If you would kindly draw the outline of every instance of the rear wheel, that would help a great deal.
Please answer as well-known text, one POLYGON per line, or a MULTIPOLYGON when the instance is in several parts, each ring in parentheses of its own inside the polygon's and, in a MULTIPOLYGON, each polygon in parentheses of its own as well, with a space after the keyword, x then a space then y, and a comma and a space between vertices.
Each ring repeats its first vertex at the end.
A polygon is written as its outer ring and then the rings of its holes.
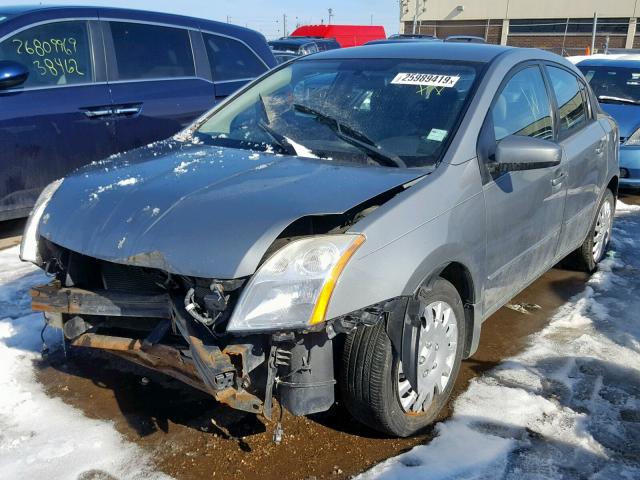
POLYGON ((409 436, 427 426, 434 420, 451 393, 460 366, 465 335, 464 311, 460 297, 453 285, 443 279, 438 279, 429 290, 416 298, 420 298, 421 326, 417 355, 418 388, 414 390, 404 373, 402 363, 393 349, 383 321, 370 328, 362 327, 349 334, 345 342, 340 385, 346 406, 357 420, 377 430, 396 436, 409 436))
POLYGON ((594 220, 587 237, 582 246, 567 257, 567 263, 572 267, 582 271, 591 272, 595 271, 597 265, 604 257, 608 249, 611 237, 615 207, 615 199, 613 193, 607 189, 600 203, 594 220))

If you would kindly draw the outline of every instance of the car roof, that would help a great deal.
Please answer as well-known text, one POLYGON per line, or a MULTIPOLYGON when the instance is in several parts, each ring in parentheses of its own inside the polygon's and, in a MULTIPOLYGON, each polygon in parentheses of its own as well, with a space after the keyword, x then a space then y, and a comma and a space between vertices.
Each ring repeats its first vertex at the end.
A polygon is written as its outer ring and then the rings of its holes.
POLYGON ((396 37, 396 38, 373 40, 366 43, 366 45, 374 45, 394 43, 409 43, 432 42, 442 42, 442 40, 433 37, 413 38, 402 38, 396 37))
POLYGON ((138 9, 122 8, 114 7, 103 5, 83 5, 79 4, 73 5, 67 5, 53 4, 41 5, 33 4, 31 5, 11 5, 0 7, 0 14, 4 15, 15 16, 38 12, 44 12, 61 10, 73 12, 75 10, 83 10, 92 9, 100 11, 107 11, 110 13, 115 13, 120 12, 130 14, 151 15, 168 19, 172 18, 204 23, 217 24, 236 30, 240 30, 248 32, 253 32, 253 30, 243 27, 213 20, 186 15, 169 13, 138 9))
POLYGON ((268 44, 282 44, 299 45, 303 45, 316 42, 315 40, 308 37, 302 37, 298 38, 287 38, 269 41, 268 44))
POLYGON ((452 60, 487 63, 503 53, 518 49, 514 47, 484 44, 462 43, 446 43, 430 41, 421 41, 419 42, 398 42, 333 50, 316 54, 304 58, 319 59, 379 58, 418 59, 452 60))
POLYGON ((640 68, 640 54, 622 54, 620 55, 607 55, 592 57, 582 60, 576 64, 578 67, 599 66, 611 66, 627 68, 640 68))

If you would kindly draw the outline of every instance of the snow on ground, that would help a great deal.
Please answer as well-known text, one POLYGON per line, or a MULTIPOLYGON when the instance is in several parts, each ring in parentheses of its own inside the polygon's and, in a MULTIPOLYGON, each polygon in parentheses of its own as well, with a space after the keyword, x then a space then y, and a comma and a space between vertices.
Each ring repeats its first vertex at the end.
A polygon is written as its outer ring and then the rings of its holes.
POLYGON ((433 441, 383 463, 362 475, 361 479, 511 479, 515 480, 550 479, 640 479, 640 254, 640 208, 619 203, 611 252, 599 270, 591 279, 582 293, 574 297, 558 311, 547 328, 532 337, 528 348, 521 354, 505 361, 490 372, 472 381, 469 388, 455 401, 453 417, 435 427, 438 435, 433 441))
MULTIPOLYGON (((168 477, 154 472, 150 458, 137 446, 124 440, 108 422, 88 419, 79 411, 63 403, 60 399, 48 397, 34 378, 34 362, 39 356, 41 346, 40 331, 42 324, 42 315, 30 313, 30 300, 27 289, 33 284, 47 282, 46 277, 31 265, 19 262, 18 247, 0 251, 0 477, 4 479, 38 478, 59 479, 159 479, 168 477)), ((55 345, 59 335, 45 337, 50 345, 55 345)))

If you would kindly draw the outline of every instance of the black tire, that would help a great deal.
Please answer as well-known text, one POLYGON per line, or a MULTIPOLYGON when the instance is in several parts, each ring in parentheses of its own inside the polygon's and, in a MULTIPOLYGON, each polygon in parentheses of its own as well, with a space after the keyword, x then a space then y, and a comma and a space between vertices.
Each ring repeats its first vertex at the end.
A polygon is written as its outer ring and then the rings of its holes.
POLYGON ((610 232, 606 239, 605 245, 597 259, 593 254, 595 238, 595 233, 598 223, 599 215, 605 203, 609 202, 612 210, 611 215, 615 214, 615 198, 611 190, 607 189, 600 202, 593 221, 586 238, 581 246, 566 257, 564 264, 572 269, 589 273, 593 273, 597 268, 598 264, 605 256, 609 246, 610 236, 610 232))
POLYGON ((404 437, 411 436, 431 424, 450 396, 459 370, 466 336, 464 310, 459 294, 453 285, 444 279, 437 279, 429 290, 416 297, 421 298, 425 306, 437 301, 444 301, 453 308, 457 321, 458 327, 456 355, 451 372, 451 378, 443 392, 435 395, 429 409, 420 413, 406 413, 402 407, 399 399, 397 382, 400 360, 395 353, 385 329, 385 322, 380 322, 372 327, 360 327, 348 335, 345 341, 339 382, 343 401, 352 416, 360 422, 374 429, 393 436, 404 437))

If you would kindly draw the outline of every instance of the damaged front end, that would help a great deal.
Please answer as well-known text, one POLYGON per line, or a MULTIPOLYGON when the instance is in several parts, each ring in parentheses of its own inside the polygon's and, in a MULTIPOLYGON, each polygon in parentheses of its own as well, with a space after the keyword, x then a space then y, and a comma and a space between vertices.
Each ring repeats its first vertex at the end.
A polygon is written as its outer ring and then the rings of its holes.
POLYGON ((390 309, 375 306, 328 320, 326 311, 343 269, 366 240, 364 235, 350 231, 356 223, 411 186, 425 172, 404 170, 383 170, 333 165, 291 158, 284 162, 277 158, 258 170, 237 152, 227 151, 233 171, 229 172, 216 162, 201 165, 202 171, 173 176, 176 159, 172 152, 146 166, 142 163, 68 177, 48 188, 30 218, 23 238, 22 259, 36 264, 54 277, 53 282, 31 289, 33 310, 44 312, 47 323, 62 329, 70 346, 103 350, 174 377, 213 396, 233 408, 271 417, 274 393, 282 406, 297 416, 327 411, 334 404, 334 335, 352 330, 359 324, 378 321, 390 309), (102 184, 117 185, 125 169, 127 177, 143 179, 122 187, 100 188, 102 184), (77 200, 89 192, 104 190, 98 199, 77 200), (140 173, 151 167, 170 173, 150 176, 140 173), (312 187, 318 182, 325 185, 323 192, 312 187), (150 197, 158 208, 149 208, 150 197))
POLYGON ((333 327, 325 322, 326 305, 341 269, 365 237, 355 235, 336 235, 333 243, 318 242, 305 238, 292 242, 265 261, 255 275, 249 278, 232 280, 205 279, 172 274, 156 269, 113 263, 78 254, 41 238, 39 248, 45 270, 54 275, 54 281, 31 289, 33 311, 43 311, 47 324, 62 329, 70 346, 102 350, 170 376, 212 395, 219 401, 236 409, 271 417, 274 392, 282 406, 295 415, 306 415, 328 410, 334 402, 333 327), (292 269, 304 272, 306 280, 292 279, 292 269), (336 244, 342 245, 342 251, 326 253, 326 249, 336 244), (336 254, 337 261, 325 258, 336 254), (263 299, 256 305, 255 298, 263 299))

